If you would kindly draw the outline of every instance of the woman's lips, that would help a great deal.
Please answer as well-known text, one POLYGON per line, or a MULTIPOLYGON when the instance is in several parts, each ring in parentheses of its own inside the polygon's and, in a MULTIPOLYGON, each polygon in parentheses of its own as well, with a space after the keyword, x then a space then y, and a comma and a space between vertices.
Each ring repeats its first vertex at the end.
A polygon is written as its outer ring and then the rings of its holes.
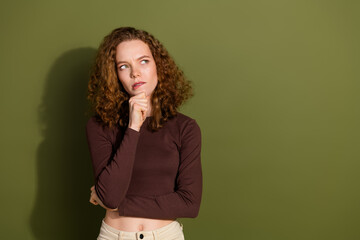
POLYGON ((146 83, 144 82, 140 82, 138 83, 137 83, 133 85, 133 89, 137 89, 138 88, 144 84, 146 83))

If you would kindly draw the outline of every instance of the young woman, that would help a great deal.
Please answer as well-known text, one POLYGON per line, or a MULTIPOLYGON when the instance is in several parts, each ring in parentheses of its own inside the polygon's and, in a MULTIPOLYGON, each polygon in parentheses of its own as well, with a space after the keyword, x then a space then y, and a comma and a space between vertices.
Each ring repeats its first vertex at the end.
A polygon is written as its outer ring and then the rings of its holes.
POLYGON ((201 132, 196 120, 177 111, 178 107, 193 95, 191 85, 162 44, 148 32, 130 27, 122 27, 114 30, 104 38, 98 50, 88 86, 88 98, 91 103, 93 113, 86 125, 86 133, 92 162, 95 185, 91 187, 90 202, 107 210, 102 222, 98 239, 163 239, 170 240, 184 239, 183 226, 176 218, 194 218, 198 216, 202 193, 201 142, 201 132))

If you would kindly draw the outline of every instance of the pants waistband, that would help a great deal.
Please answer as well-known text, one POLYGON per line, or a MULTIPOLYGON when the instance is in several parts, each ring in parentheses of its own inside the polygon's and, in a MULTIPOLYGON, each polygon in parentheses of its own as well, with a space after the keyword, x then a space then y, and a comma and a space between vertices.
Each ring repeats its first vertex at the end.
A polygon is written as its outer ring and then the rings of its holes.
POLYGON ((136 237, 136 239, 144 239, 152 237, 157 238, 161 236, 162 235, 166 235, 168 231, 169 233, 177 228, 183 230, 183 224, 175 220, 173 222, 162 227, 151 231, 143 231, 133 232, 123 231, 115 228, 105 223, 104 219, 102 219, 102 223, 103 225, 107 230, 116 234, 120 237, 127 237, 131 238, 132 237, 136 237))

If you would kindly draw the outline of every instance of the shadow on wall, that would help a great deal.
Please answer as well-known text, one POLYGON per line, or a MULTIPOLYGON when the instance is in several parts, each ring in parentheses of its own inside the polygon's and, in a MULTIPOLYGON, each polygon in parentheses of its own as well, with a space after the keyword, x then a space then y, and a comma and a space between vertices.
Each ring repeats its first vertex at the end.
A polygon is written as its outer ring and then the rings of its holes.
POLYGON ((35 204, 29 220, 32 233, 36 239, 42 240, 69 239, 95 239, 99 233, 101 221, 105 214, 105 210, 89 203, 90 193, 90 188, 93 184, 91 162, 86 139, 85 126, 89 116, 85 115, 89 105, 86 99, 89 70, 96 53, 96 49, 88 48, 82 48, 69 51, 56 60, 48 75, 41 104, 39 108, 39 124, 43 139, 37 150, 37 192, 35 204))

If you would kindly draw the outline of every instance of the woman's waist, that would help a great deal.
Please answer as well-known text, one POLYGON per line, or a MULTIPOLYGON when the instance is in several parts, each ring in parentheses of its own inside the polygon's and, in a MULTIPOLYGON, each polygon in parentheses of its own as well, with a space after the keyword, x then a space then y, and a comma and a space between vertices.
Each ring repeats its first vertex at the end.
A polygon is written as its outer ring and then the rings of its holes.
POLYGON ((116 211, 106 211, 106 216, 105 214, 104 222, 112 227, 117 229, 119 230, 131 232, 144 231, 152 231, 159 228, 163 227, 171 223, 177 219, 154 219, 137 217, 119 216, 118 212, 116 211))

